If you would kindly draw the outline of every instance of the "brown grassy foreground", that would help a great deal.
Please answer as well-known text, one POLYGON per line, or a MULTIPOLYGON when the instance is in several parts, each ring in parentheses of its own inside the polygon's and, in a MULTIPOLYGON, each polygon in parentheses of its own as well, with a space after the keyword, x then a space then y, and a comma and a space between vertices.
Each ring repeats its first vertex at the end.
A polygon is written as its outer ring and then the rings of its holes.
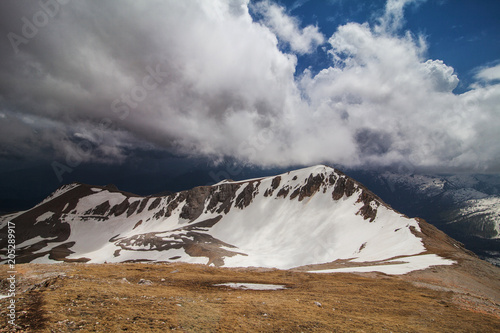
MULTIPOLYGON (((500 319, 492 315, 465 310, 453 303, 453 292, 418 287, 404 279, 377 274, 366 276, 351 274, 311 274, 294 271, 214 268, 202 265, 176 264, 63 264, 47 265, 25 264, 16 266, 19 292, 16 297, 18 331, 33 332, 161 332, 172 330, 187 332, 266 332, 281 331, 288 332, 329 331, 382 332, 492 332, 500 330, 500 319), (212 285, 226 282, 243 282, 285 284, 290 289, 269 291, 236 290, 212 285), (140 279, 150 280, 152 284, 139 284, 140 279)), ((6 313, 7 299, 1 299, 0 327, 5 331, 9 330, 6 313)), ((7 269, 5 265, 0 270, 3 282, 7 269)))

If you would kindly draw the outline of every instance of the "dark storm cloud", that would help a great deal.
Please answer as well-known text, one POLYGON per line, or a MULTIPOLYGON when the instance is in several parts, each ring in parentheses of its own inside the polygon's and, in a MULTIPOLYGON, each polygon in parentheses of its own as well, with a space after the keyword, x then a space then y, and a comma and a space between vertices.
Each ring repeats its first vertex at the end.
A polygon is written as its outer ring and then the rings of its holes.
POLYGON ((375 131, 368 129, 362 129, 357 132, 355 138, 358 146, 360 150, 363 155, 380 155, 385 154, 389 151, 392 144, 392 140, 390 135, 386 133, 375 131))
POLYGON ((64 163, 75 159, 103 163, 121 163, 138 151, 168 151, 189 156, 206 156, 216 160, 229 156, 242 162, 265 166, 328 162, 348 165, 409 163, 416 167, 498 170, 498 109, 500 94, 496 79, 499 70, 484 67, 477 76, 481 82, 462 95, 452 94, 459 80, 452 69, 441 61, 425 59, 426 40, 408 34, 398 35, 405 5, 414 1, 389 0, 384 14, 375 26, 350 23, 339 27, 327 42, 317 27, 303 25, 272 2, 261 2, 253 6, 262 16, 262 22, 255 22, 250 15, 248 1, 68 1, 9 1, 0 2, 0 94, 0 156, 14 158, 26 157, 55 159, 64 163), (296 77, 297 54, 312 53, 319 44, 330 51, 332 65, 313 76, 308 70, 296 77), (288 44, 291 53, 284 53, 278 46, 288 44))

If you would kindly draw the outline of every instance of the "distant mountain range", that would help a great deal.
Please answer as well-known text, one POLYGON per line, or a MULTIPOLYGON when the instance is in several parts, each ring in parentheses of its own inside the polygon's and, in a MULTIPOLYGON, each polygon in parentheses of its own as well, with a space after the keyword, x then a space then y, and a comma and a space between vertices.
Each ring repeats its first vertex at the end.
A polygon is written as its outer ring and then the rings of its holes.
MULTIPOLYGON (((156 261, 180 261, 230 267, 264 267, 305 269, 311 271, 376 271, 399 274, 436 265, 451 265, 456 251, 468 255, 458 242, 447 236, 421 219, 410 218, 394 210, 366 187, 339 171, 323 165, 319 165, 274 176, 238 181, 225 180, 211 186, 203 186, 171 194, 142 197, 131 193, 122 192, 113 186, 96 186, 74 183, 63 186, 32 209, 0 217, 0 246, 3 255, 7 248, 8 221, 14 222, 16 231, 17 262, 46 263, 62 261, 100 263, 109 262, 156 261)), ((394 188, 401 186, 395 179, 394 188)))
POLYGON ((412 217, 421 217, 461 242, 469 249, 473 251, 482 258, 500 266, 500 175, 433 175, 361 172, 353 172, 349 174, 362 182, 394 208, 412 217))

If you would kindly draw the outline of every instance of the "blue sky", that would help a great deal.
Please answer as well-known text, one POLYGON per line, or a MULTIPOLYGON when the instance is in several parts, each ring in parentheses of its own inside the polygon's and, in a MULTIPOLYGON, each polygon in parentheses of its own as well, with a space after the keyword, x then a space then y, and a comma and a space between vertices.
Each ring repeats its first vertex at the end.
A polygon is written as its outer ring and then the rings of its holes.
POLYGON ((500 12, 500 3, 496 1, 468 1, 458 0, 460 1, 433 2, 426 2, 416 8, 414 12, 410 10, 407 16, 407 25, 410 30, 424 35, 428 39, 429 47, 429 58, 442 59, 448 64, 453 67, 463 82, 456 91, 461 93, 472 82, 472 78, 479 68, 493 64, 497 64, 500 52, 500 21, 495 13, 500 12))
POLYGON ((2 191, 6 193, 18 181, 41 172, 51 183, 38 185, 42 192, 53 185, 78 180, 99 184, 119 173, 124 185, 133 176, 135 183, 148 182, 159 177, 179 175, 180 170, 215 170, 231 163, 239 168, 269 171, 323 163, 346 169, 385 169, 440 173, 500 173, 500 30, 499 23, 500 1, 419 0, 355 1, 351 0, 299 1, 198 0, 102 1, 47 0, 43 1, 7 0, 0 3, 0 101, 0 183, 9 184, 2 191))
MULTIPOLYGON (((500 2, 488 0, 471 1, 463 0, 427 0, 409 4, 405 9, 404 24, 398 33, 402 34, 408 31, 415 35, 423 36, 428 44, 427 56, 431 59, 440 59, 453 68, 458 75, 461 81, 455 92, 460 93, 466 91, 478 69, 484 66, 498 63, 500 51, 500 20, 498 16, 500 9, 500 2)), ((385 0, 373 1, 333 0, 329 1, 306 0, 296 1, 277 1, 280 5, 284 6, 289 14, 300 19, 302 25, 317 25, 323 34, 330 36, 334 33, 338 26, 351 22, 374 24, 384 9, 386 4, 385 0)), ((329 60, 327 56, 319 50, 316 54, 299 58, 298 70, 311 66, 317 70, 324 68, 329 60)))

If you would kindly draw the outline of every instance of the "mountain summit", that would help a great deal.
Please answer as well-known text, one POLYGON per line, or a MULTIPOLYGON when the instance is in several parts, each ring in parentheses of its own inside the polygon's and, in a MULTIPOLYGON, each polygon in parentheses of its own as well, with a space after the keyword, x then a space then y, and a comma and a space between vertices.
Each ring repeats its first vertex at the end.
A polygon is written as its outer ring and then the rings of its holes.
POLYGON ((1 248, 6 248, 8 221, 15 222, 18 262, 47 263, 59 261, 100 263, 107 262, 156 261, 178 261, 230 267, 262 267, 286 269, 294 268, 315 271, 376 271, 399 274, 436 265, 448 265, 455 262, 443 257, 443 249, 458 248, 459 244, 422 220, 409 218, 395 211, 362 185, 339 171, 323 165, 319 165, 270 177, 238 181, 226 180, 212 186, 204 186, 164 196, 143 197, 119 191, 114 187, 91 186, 77 183, 63 186, 32 209, 0 217, 1 248))

